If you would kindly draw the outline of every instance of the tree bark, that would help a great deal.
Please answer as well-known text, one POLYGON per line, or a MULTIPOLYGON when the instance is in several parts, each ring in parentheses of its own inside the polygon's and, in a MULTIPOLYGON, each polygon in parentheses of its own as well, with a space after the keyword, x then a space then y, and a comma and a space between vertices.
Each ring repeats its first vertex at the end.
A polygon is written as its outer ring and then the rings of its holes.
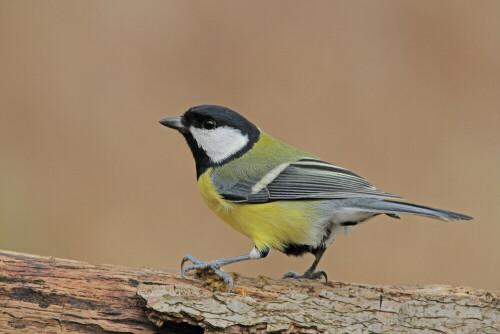
POLYGON ((248 278, 233 274, 235 282, 234 293, 225 293, 227 287, 210 273, 200 271, 184 280, 178 272, 104 265, 91 265, 83 262, 0 251, 0 333, 210 333, 288 333, 292 332, 309 333, 405 332, 418 333, 500 333, 500 301, 498 292, 469 288, 438 285, 416 286, 374 286, 336 282, 324 283, 306 280, 274 280, 266 277, 248 278))

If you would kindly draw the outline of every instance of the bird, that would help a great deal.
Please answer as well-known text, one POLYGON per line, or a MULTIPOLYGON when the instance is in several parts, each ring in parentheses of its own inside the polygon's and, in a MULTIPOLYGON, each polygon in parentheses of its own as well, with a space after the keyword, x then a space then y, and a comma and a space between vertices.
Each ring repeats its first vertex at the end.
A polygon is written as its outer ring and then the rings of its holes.
POLYGON ((328 279, 326 272, 316 269, 326 250, 340 233, 348 234, 350 228, 380 215, 400 219, 400 214, 418 215, 448 221, 473 219, 469 216, 456 212, 404 202, 401 197, 379 190, 359 175, 339 166, 334 165, 320 159, 316 155, 299 150, 270 136, 237 112, 229 108, 215 105, 199 105, 189 109, 181 116, 161 119, 160 123, 181 133, 192 152, 195 162, 198 189, 206 205, 220 218, 237 231, 253 240, 254 246, 248 254, 203 262, 188 254, 181 261, 182 278, 189 271, 196 269, 209 269, 229 285, 228 292, 232 291, 234 284, 232 277, 220 268, 232 263, 266 257, 272 249, 290 256, 299 256, 311 252, 315 256, 312 264, 302 275, 290 270, 282 278, 328 279), (184 267, 186 262, 192 263, 184 267))

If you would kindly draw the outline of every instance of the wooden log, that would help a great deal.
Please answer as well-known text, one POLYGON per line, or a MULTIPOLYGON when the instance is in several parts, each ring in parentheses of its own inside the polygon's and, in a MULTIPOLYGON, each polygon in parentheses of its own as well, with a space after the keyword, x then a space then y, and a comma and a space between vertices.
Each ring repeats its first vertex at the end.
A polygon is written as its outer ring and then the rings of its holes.
POLYGON ((181 278, 178 272, 105 265, 92 265, 82 262, 4 251, 0 251, 0 333, 235 333, 288 333, 292 332, 311 333, 403 332, 420 333, 500 333, 500 301, 498 292, 478 289, 437 285, 417 286, 374 286, 336 282, 324 283, 306 280, 274 280, 266 277, 248 278, 233 274, 236 293, 226 294, 227 287, 210 273, 200 271, 186 280, 181 278))

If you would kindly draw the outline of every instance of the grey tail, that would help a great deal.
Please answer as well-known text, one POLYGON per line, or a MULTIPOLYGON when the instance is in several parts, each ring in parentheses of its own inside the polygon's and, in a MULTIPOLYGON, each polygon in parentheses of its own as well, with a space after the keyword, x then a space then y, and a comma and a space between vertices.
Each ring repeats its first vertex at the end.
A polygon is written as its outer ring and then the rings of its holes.
POLYGON ((369 209, 369 211, 374 212, 392 215, 403 214, 412 214, 430 217, 447 221, 458 220, 469 220, 474 219, 467 215, 452 211, 420 205, 410 203, 400 202, 389 200, 375 200, 373 201, 368 201, 360 205, 365 209, 369 209))

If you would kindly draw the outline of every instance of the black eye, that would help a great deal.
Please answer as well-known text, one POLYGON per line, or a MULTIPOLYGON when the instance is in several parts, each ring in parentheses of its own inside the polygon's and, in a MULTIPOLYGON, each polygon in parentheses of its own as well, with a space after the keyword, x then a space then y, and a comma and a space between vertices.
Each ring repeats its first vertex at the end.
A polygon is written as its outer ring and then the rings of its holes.
POLYGON ((203 121, 202 125, 204 129, 210 130, 215 128, 216 126, 216 122, 214 120, 210 119, 203 121))

